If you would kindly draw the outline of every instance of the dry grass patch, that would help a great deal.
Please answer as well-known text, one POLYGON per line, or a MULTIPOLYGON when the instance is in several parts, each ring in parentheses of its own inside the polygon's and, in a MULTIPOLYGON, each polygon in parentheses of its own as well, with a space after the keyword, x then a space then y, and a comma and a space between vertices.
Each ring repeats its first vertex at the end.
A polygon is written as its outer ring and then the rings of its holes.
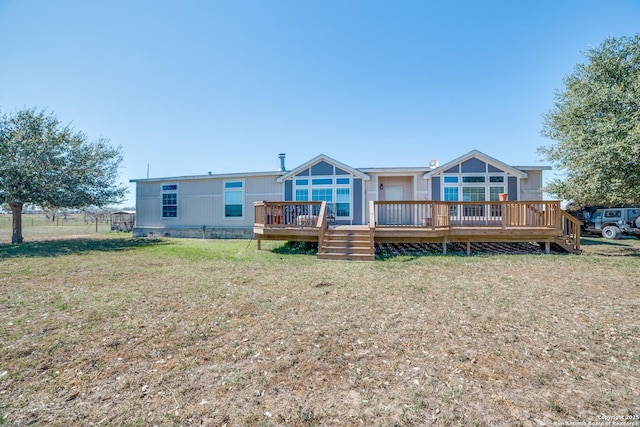
MULTIPOLYGON (((599 416, 637 416, 640 398, 639 341, 640 262, 637 255, 614 256, 622 249, 589 243, 583 256, 543 255, 397 257, 371 263, 319 261, 312 255, 286 255, 272 251, 255 251, 255 242, 182 240, 140 241, 101 235, 95 244, 51 256, 19 256, 7 245, 0 245, 0 415, 5 425, 334 425, 530 425, 577 421, 597 422, 599 416)), ((638 241, 620 241, 634 252, 638 241)))

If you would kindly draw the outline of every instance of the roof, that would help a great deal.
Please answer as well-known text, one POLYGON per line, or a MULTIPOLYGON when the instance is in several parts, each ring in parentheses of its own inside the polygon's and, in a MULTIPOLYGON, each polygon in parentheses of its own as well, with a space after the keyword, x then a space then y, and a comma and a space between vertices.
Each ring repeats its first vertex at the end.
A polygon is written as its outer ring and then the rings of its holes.
POLYGON ((289 171, 246 172, 242 173, 213 174, 186 176, 131 179, 130 183, 135 183, 177 181, 211 179, 233 179, 253 177, 277 177, 277 182, 282 182, 323 161, 334 165, 347 172, 364 180, 370 180, 368 173, 375 174, 405 174, 424 173, 423 178, 427 179, 471 158, 477 158, 500 169, 507 171, 509 174, 523 178, 527 177, 526 171, 536 171, 551 170, 550 166, 511 166, 487 155, 477 150, 473 150, 468 153, 434 169, 429 170, 425 167, 391 167, 369 168, 354 168, 323 154, 321 154, 289 171))
POLYGON ((170 180, 173 181, 196 180, 207 179, 225 179, 229 178, 233 179, 245 177, 277 176, 281 176, 283 172, 277 171, 273 171, 269 172, 259 172, 239 173, 217 174, 197 175, 189 176, 167 177, 136 179, 129 180, 131 183, 146 182, 165 182, 170 180))
POLYGON ((423 178, 428 179, 433 176, 441 173, 456 165, 472 158, 476 158, 482 160, 487 163, 492 165, 509 173, 509 174, 517 176, 521 178, 527 178, 527 174, 523 171, 498 160, 483 153, 477 150, 473 150, 468 153, 434 169, 424 174, 423 178))
POLYGON ((338 167, 343 170, 361 178, 364 180, 369 180, 370 178, 368 175, 362 172, 332 158, 323 154, 321 154, 292 170, 285 173, 277 179, 278 182, 282 182, 289 178, 293 177, 306 169, 311 167, 316 164, 324 161, 338 167))
POLYGON ((362 168, 358 168, 359 171, 369 174, 409 174, 424 173, 429 168, 425 166, 419 167, 376 167, 362 168))
POLYGON ((537 165, 539 166, 513 166, 514 168, 525 171, 536 171, 551 170, 553 169, 549 166, 537 165))

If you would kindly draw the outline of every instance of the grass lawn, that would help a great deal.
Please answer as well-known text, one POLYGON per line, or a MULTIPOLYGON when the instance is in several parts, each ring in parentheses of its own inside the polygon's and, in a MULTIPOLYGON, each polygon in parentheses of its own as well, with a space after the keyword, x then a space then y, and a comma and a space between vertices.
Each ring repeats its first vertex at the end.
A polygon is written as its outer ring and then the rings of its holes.
POLYGON ((286 254, 282 242, 264 242, 259 252, 254 241, 225 240, 131 239, 130 235, 99 232, 83 224, 51 232, 35 224, 25 230, 25 245, 10 245, 10 229, 0 227, 0 426, 159 425, 207 426, 442 425, 558 425, 562 423, 615 421, 640 426, 640 240, 584 239, 584 255, 400 256, 366 263, 317 260, 313 254, 286 254))

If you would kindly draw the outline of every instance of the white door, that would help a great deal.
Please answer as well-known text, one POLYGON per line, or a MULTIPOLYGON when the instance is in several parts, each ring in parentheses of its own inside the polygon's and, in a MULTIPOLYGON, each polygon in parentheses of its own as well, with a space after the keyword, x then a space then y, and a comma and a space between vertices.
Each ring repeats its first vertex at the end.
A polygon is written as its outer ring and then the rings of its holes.
MULTIPOLYGON (((402 224, 402 204, 392 204, 386 206, 386 223, 395 225, 402 224)), ((384 201, 399 201, 403 200, 403 186, 399 185, 389 185, 384 187, 384 201)))
POLYGON ((384 200, 391 201, 399 200, 403 200, 403 186, 399 185, 392 185, 394 186, 389 185, 384 187, 384 200))

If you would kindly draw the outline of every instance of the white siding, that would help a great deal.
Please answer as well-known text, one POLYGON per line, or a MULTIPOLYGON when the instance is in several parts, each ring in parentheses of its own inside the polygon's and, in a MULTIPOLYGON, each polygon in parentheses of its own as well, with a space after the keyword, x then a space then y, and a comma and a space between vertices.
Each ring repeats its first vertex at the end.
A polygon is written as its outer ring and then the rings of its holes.
POLYGON ((142 227, 253 227, 254 223, 254 202, 264 200, 282 200, 282 185, 276 182, 276 176, 237 176, 220 178, 216 177, 197 179, 173 179, 169 178, 165 181, 155 180, 151 182, 137 182, 136 188, 137 220, 137 226, 142 227), (224 183, 228 181, 243 181, 244 209, 242 218, 224 218, 224 183), (178 218, 161 218, 161 185, 169 183, 178 185, 178 218))
POLYGON ((520 200, 526 201, 529 200, 543 200, 543 195, 541 191, 542 184, 542 171, 538 170, 523 170, 528 174, 528 178, 520 181, 520 200))

